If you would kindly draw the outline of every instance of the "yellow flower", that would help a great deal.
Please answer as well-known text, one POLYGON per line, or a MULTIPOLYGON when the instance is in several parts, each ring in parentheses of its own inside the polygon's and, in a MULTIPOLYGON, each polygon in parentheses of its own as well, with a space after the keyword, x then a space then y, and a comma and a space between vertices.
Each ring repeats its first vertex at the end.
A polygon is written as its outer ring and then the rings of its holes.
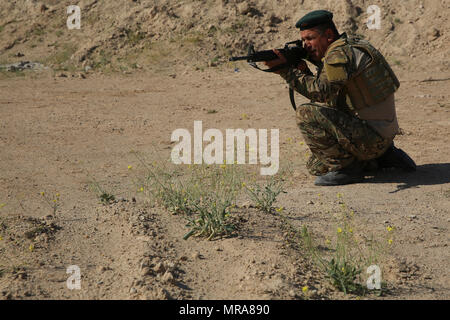
POLYGON ((325 243, 328 245, 332 242, 328 239, 326 239, 325 243))
POLYGON ((0 209, 6 205, 5 203, 1 203, 0 205, 0 209))
POLYGON ((281 207, 274 209, 278 212, 282 212, 284 209, 284 207, 281 207))
POLYGON ((393 240, 391 239, 390 240, 389 238, 388 243, 390 246, 393 242, 393 240))
POLYGON ((0 235, 0 241, 4 240, 3 239, 0 235))
POLYGON ((350 228, 349 231, 351 234, 353 232, 352 228, 350 228))
POLYGON ((394 229, 390 226, 388 226, 387 229, 388 232, 390 232, 394 229))
POLYGON ((128 169, 131 170, 132 168, 132 166, 130 165, 128 165, 128 169))
POLYGON ((55 203, 58 201, 55 199, 51 200, 55 203))
POLYGON ((244 181, 242 184, 242 187, 245 187, 246 185, 244 181))
POLYGON ((30 252, 33 251, 34 247, 34 245, 32 244, 30 244, 29 249, 30 252))
POLYGON ((304 142, 302 140, 300 143, 299 141, 299 145, 304 145, 304 142))
POLYGON ((43 196, 46 194, 43 192, 40 193, 42 197, 43 196))
POLYGON ((339 227, 337 230, 338 233, 342 233, 342 229, 339 227))
POLYGON ((219 168, 225 169, 226 167, 226 165, 224 164, 219 166, 221 167, 219 168))
POLYGON ((140 191, 143 192, 144 190, 143 186, 142 188, 141 186, 140 191))
POLYGON ((343 266, 341 269, 342 272, 345 272, 345 268, 343 266))
POLYGON ((308 286, 304 286, 303 288, 302 286, 302 292, 306 294, 308 292, 309 288, 308 286))
POLYGON ((56 197, 60 197, 60 194, 58 193, 57 192, 56 197))

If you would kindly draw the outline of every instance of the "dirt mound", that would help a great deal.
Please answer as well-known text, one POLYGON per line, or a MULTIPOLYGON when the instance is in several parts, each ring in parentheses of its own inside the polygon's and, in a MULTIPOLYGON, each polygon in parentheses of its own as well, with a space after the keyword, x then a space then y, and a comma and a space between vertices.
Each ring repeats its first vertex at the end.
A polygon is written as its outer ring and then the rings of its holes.
POLYGON ((78 2, 81 12, 81 29, 69 30, 67 26, 68 16, 65 4, 58 1, 35 1, 19 0, 0 3, 0 62, 10 63, 25 59, 40 62, 56 70, 63 69, 71 71, 95 69, 129 72, 135 69, 172 69, 177 67, 201 69, 225 63, 230 55, 243 54, 251 41, 258 47, 278 47, 291 40, 298 39, 299 35, 293 24, 303 15, 312 9, 327 9, 333 12, 339 30, 362 35, 380 49, 392 63, 399 67, 411 70, 449 67, 449 54, 445 45, 449 40, 450 25, 445 11, 449 6, 447 2, 436 0, 424 2, 413 0, 404 1, 395 4, 390 1, 379 1, 380 29, 368 30, 367 20, 375 14, 369 10, 366 1, 292 1, 280 3, 273 1, 242 1, 238 0, 192 1, 155 0, 151 1, 109 1, 83 0, 78 2))

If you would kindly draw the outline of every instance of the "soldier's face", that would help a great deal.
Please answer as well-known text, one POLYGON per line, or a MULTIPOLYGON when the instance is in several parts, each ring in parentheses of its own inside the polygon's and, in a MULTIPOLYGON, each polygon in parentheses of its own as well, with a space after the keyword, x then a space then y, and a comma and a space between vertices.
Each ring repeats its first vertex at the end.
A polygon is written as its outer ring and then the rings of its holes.
POLYGON ((304 47, 307 51, 309 55, 311 60, 315 62, 320 62, 324 56, 330 44, 334 41, 334 37, 332 31, 329 29, 322 34, 317 30, 313 28, 314 29, 301 30, 301 37, 304 43, 304 47))

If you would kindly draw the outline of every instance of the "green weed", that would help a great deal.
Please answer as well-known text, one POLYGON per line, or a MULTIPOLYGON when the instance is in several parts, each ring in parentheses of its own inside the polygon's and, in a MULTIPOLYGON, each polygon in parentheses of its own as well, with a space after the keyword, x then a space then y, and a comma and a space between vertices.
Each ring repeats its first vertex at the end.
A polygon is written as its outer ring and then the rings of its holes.
MULTIPOLYGON (((330 239, 326 239, 325 244, 320 244, 316 243, 306 225, 303 226, 300 232, 296 232, 298 237, 300 246, 308 255, 311 259, 327 277, 334 287, 346 294, 351 293, 362 295, 366 294, 368 290, 363 284, 363 272, 368 266, 379 263, 383 255, 387 253, 386 249, 392 245, 393 241, 393 232, 395 228, 390 226, 387 227, 387 239, 375 239, 373 236, 369 239, 364 240, 356 236, 354 223, 353 219, 355 214, 353 210, 349 209, 342 199, 342 195, 338 194, 339 203, 341 207, 336 223, 335 239, 333 243, 330 239)), ((284 219, 291 229, 295 228, 284 219)), ((381 294, 381 290, 375 293, 381 294)))
POLYGON ((54 196, 50 197, 44 192, 41 192, 40 194, 44 201, 52 210, 53 215, 57 215, 56 214, 61 204, 60 198, 60 194, 58 193, 57 192, 54 196))
POLYGON ((258 183, 254 183, 249 186, 245 185, 245 189, 246 193, 255 204, 256 207, 267 213, 271 213, 273 210, 273 204, 276 200, 279 194, 283 192, 284 181, 282 179, 271 177, 266 183, 262 185, 258 183))
POLYGON ((192 236, 204 237, 210 240, 217 236, 233 233, 234 227, 230 221, 230 207, 235 204, 236 198, 240 192, 242 183, 242 175, 235 165, 191 165, 182 167, 155 161, 151 164, 146 163, 139 155, 135 154, 144 169, 143 175, 136 173, 135 178, 138 189, 146 195, 148 199, 160 205, 173 214, 181 215, 186 219, 189 230, 183 238, 187 239, 192 236))
POLYGON ((87 174, 90 180, 89 189, 94 192, 99 199, 101 203, 106 205, 114 202, 115 200, 115 196, 110 192, 103 188, 97 180, 88 172, 87 173, 87 174))

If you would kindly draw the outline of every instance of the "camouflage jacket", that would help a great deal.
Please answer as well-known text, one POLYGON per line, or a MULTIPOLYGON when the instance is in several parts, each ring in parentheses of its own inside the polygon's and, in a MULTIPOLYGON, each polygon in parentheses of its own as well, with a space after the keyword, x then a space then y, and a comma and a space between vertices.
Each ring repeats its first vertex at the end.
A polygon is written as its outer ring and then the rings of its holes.
POLYGON ((317 65, 318 69, 315 77, 311 72, 303 73, 296 69, 283 70, 280 74, 294 90, 308 98, 314 103, 322 103, 329 107, 335 108, 364 120, 383 137, 392 138, 398 133, 399 129, 397 120, 393 93, 398 89, 399 83, 394 73, 380 53, 367 42, 360 41, 355 38, 350 38, 344 33, 341 37, 331 44, 321 62, 317 65), (361 47, 370 51, 369 55, 359 50, 361 47), (372 102, 365 107, 366 100, 372 102), (368 78, 368 80, 363 79, 362 76, 368 78), (365 91, 358 88, 364 87, 365 91))
MULTIPOLYGON (((284 78, 290 87, 313 102, 323 103, 330 107, 338 108, 344 111, 351 113, 346 100, 345 94, 342 89, 352 73, 356 71, 356 66, 352 59, 344 59, 346 62, 345 66, 338 71, 342 74, 335 75, 331 81, 327 72, 330 70, 328 62, 341 61, 343 55, 348 55, 341 46, 331 50, 327 51, 321 63, 317 64, 317 75, 315 76, 311 73, 303 73, 296 69, 291 69, 285 70, 280 73, 281 77, 284 78)), ((345 33, 340 37, 347 37, 345 33)))

